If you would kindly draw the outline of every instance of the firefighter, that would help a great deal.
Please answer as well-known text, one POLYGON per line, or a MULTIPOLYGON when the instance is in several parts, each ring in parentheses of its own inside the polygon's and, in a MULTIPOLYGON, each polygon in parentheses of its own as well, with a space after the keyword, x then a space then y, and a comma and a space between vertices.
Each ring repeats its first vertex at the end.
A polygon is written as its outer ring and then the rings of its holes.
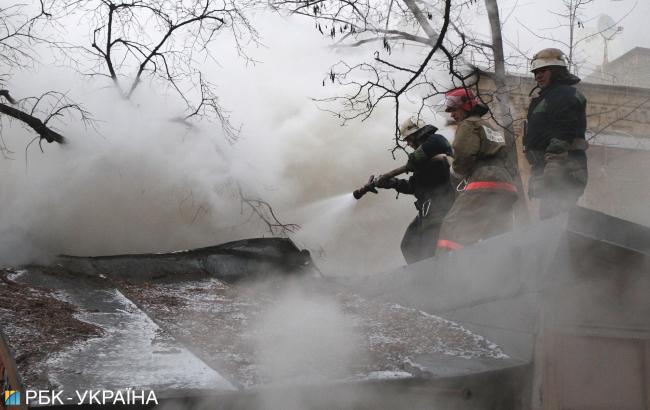
POLYGON ((452 167, 452 180, 456 185, 458 194, 452 208, 444 218, 437 246, 439 252, 458 250, 469 244, 512 230, 513 222, 513 206, 517 198, 517 191, 506 165, 507 155, 503 135, 489 127, 486 121, 480 118, 489 111, 470 90, 459 88, 446 93, 446 111, 450 113, 456 125, 456 131, 452 146, 454 155, 452 167))
POLYGON ((415 206, 418 212, 407 228, 401 243, 402 254, 408 264, 434 256, 436 249, 435 244, 437 240, 442 220, 454 202, 454 192, 451 187, 448 156, 452 154, 451 146, 445 137, 437 133, 437 128, 416 117, 412 117, 406 120, 400 128, 400 134, 403 141, 414 151, 408 155, 407 170, 414 173, 407 179, 392 178, 378 181, 377 188, 394 189, 399 193, 414 195, 416 199, 415 206))
POLYGON ((529 198, 540 198, 539 210, 541 219, 546 219, 567 211, 573 207, 584 191, 588 178, 585 134, 586 128, 586 99, 582 93, 573 86, 579 82, 579 78, 569 73, 564 54, 559 49, 550 48, 539 51, 532 59, 531 68, 537 84, 532 92, 539 88, 539 94, 531 100, 528 111, 526 132, 523 141, 526 157, 532 168, 528 186, 529 198))

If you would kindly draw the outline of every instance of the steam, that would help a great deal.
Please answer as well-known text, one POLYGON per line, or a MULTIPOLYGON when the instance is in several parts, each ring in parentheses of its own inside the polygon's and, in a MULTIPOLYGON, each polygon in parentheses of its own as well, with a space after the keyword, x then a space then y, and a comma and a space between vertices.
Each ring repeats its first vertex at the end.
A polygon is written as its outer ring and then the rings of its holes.
POLYGON ((346 316, 335 302, 320 296, 308 295, 295 289, 280 296, 279 302, 263 315, 259 323, 256 338, 259 354, 259 363, 264 378, 273 384, 281 384, 298 381, 305 383, 331 380, 348 375, 359 341, 354 332, 352 320, 346 316))
POLYGON ((28 152, 28 161, 4 161, 0 163, 3 174, 9 176, 4 180, 0 197, 4 205, 0 223, 5 243, 2 249, 10 255, 26 241, 39 248, 43 254, 60 253, 93 254, 168 250, 190 241, 196 243, 210 241, 209 229, 228 225, 234 211, 226 190, 230 175, 227 163, 219 153, 215 142, 205 134, 193 136, 183 135, 183 129, 164 120, 166 112, 156 112, 163 104, 152 95, 145 96, 153 103, 139 108, 137 114, 131 105, 100 94, 104 103, 110 102, 113 109, 104 118, 110 127, 100 124, 104 138, 77 133, 69 138, 74 142, 65 147, 48 147, 47 155, 38 155, 33 151, 28 152))
MULTIPOLYGON (((314 294, 298 284, 293 284, 285 291, 277 295, 278 301, 267 311, 263 314, 253 326, 256 330, 254 340, 258 354, 257 364, 261 375, 269 388, 263 390, 259 396, 259 408, 274 408, 291 409, 314 408, 314 395, 290 387, 301 386, 317 386, 348 378, 352 369, 362 358, 360 337, 355 331, 353 319, 344 313, 339 305, 333 300, 323 295, 314 294)), ((322 398, 323 403, 331 403, 332 399, 322 398)))
MULTIPOLYGON (((253 50, 254 57, 264 63, 246 67, 226 40, 220 55, 222 66, 209 69, 218 79, 221 104, 231 110, 232 123, 242 127, 241 140, 233 145, 226 143, 218 123, 206 123, 193 130, 169 120, 181 113, 181 106, 158 90, 148 89, 143 84, 132 101, 124 101, 109 87, 95 79, 87 79, 63 69, 15 74, 12 93, 17 99, 53 88, 68 90, 69 97, 82 103, 95 116, 97 131, 84 128, 75 118, 57 127, 71 142, 63 147, 44 143, 44 155, 33 144, 26 154, 22 150, 33 135, 15 123, 6 123, 3 132, 7 146, 14 151, 10 159, 0 160, 0 171, 4 177, 0 183, 0 262, 7 264, 43 261, 56 254, 97 255, 142 252, 161 252, 209 245, 249 237, 270 235, 264 225, 249 217, 237 194, 239 185, 248 196, 263 198, 272 204, 280 221, 300 224, 303 228, 293 239, 323 261, 324 270, 345 274, 378 270, 404 263, 398 243, 414 212, 410 199, 395 200, 394 191, 383 191, 346 205, 346 211, 332 212, 304 206, 350 192, 366 182, 369 174, 378 174, 403 164, 406 157, 398 151, 395 161, 390 154, 395 116, 391 105, 378 106, 371 121, 354 122, 342 128, 339 119, 323 111, 311 99, 341 93, 322 84, 327 68, 341 58, 307 20, 291 20, 291 26, 278 17, 265 15, 256 24, 268 48, 253 50), (295 36, 296 29, 305 35, 295 36)), ((363 58, 353 54, 368 53, 368 49, 345 51, 345 59, 363 58)), ((404 115, 410 114, 406 101, 404 115)))

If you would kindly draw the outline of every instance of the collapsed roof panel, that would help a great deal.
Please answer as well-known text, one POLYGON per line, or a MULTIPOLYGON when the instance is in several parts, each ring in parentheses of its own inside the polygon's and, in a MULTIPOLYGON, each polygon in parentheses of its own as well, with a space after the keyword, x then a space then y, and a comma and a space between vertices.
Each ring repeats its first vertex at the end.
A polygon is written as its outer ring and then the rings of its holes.
POLYGON ((138 254, 86 257, 63 255, 58 258, 55 264, 67 270, 96 276, 102 274, 131 281, 141 281, 169 279, 173 281, 179 279, 179 274, 183 279, 212 276, 231 282, 244 279, 254 279, 258 275, 265 276, 273 272, 298 273, 311 268, 312 262, 308 251, 301 251, 290 240, 283 238, 254 238, 231 242, 214 246, 196 249, 154 254, 138 254))
MULTIPOLYGON (((44 307, 41 323, 64 324, 64 332, 17 319, 20 313, 8 306, 1 311, 5 323, 12 323, 13 327, 3 327, 15 356, 26 358, 17 363, 25 387, 73 390, 93 388, 116 389, 124 388, 153 389, 169 397, 182 397, 192 391, 223 395, 273 386, 336 385, 351 383, 401 383, 405 380, 424 380, 449 378, 451 374, 437 375, 423 364, 449 356, 461 362, 481 358, 502 364, 508 360, 498 346, 452 322, 403 305, 373 301, 348 291, 337 283, 308 273, 311 261, 305 253, 277 241, 257 240, 170 254, 132 255, 92 258, 62 257, 54 267, 30 266, 20 272, 6 272, 1 296, 8 300, 14 287, 37 296, 27 304, 44 307), (211 257, 232 256, 229 264, 205 264, 211 257), (176 264, 166 264, 161 274, 159 261, 172 261, 176 264), (48 312, 49 305, 61 306, 60 311, 48 312), (253 258, 244 257, 240 252, 258 255, 253 258), (282 270, 294 273, 274 276, 282 270), (134 265, 138 274, 131 275, 134 265)), ((472 374, 471 366, 459 366, 453 377, 472 374)), ((463 389, 455 388, 454 398, 467 399, 463 389)))

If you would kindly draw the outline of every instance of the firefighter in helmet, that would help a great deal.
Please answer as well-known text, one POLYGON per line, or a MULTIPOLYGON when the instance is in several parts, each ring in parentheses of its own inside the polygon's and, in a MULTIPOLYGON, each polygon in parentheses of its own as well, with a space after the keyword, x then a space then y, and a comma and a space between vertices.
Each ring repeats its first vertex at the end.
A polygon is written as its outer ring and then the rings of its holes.
POLYGON ((414 151, 408 155, 407 169, 414 174, 407 179, 393 178, 382 180, 377 184, 377 188, 394 189, 399 193, 414 195, 416 199, 415 206, 418 212, 404 234, 401 244, 402 253, 407 263, 410 264, 435 255, 437 241, 441 223, 443 218, 450 208, 454 200, 454 193, 451 187, 448 156, 452 154, 451 146, 445 137, 437 133, 437 128, 414 116, 406 120, 400 128, 400 134, 403 141, 414 151))
POLYGON ((437 244, 438 252, 442 252, 461 249, 467 245, 512 230, 513 222, 513 206, 517 198, 517 191, 506 165, 507 156, 504 135, 494 130, 481 117, 487 113, 488 109, 469 89, 457 88, 446 93, 446 108, 456 125, 453 147, 454 159, 451 167, 452 179, 459 193, 451 209, 444 219, 437 244))
POLYGON ((532 168, 528 186, 529 198, 540 198, 540 219, 546 219, 567 211, 572 208, 583 193, 587 182, 587 165, 585 132, 586 128, 586 99, 582 93, 573 86, 579 82, 579 78, 569 73, 565 56, 559 49, 550 48, 539 51, 532 59, 531 68, 537 84, 533 91, 539 89, 538 95, 531 99, 528 111, 527 124, 523 141, 525 154, 532 168))

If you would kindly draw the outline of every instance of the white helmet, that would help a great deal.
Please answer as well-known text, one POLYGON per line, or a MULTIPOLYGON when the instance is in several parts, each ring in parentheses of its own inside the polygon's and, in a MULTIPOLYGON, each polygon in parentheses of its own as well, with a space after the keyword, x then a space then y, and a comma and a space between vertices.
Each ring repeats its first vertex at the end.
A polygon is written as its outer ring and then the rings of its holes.
POLYGON ((558 49, 554 48, 548 48, 540 51, 534 55, 531 61, 531 72, 543 67, 554 66, 567 67, 566 57, 562 51, 558 49))
POLYGON ((427 124, 416 115, 414 115, 403 122, 399 129, 400 131, 401 139, 404 140, 409 136, 421 129, 427 124))

